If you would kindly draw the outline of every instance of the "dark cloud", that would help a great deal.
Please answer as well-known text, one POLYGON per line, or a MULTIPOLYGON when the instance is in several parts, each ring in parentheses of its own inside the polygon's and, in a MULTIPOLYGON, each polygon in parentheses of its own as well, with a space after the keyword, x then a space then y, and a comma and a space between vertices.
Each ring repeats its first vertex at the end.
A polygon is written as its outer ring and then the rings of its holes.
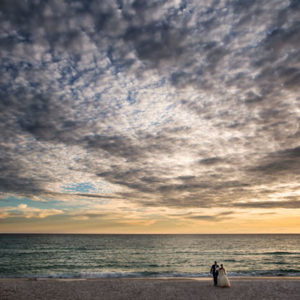
MULTIPOLYGON (((298 93, 299 69, 297 63, 299 59, 299 5, 297 1, 214 1, 95 1, 8 1, 1 1, 1 53, 0 131, 1 192, 28 196, 63 197, 57 186, 66 181, 99 180, 110 186, 110 195, 73 193, 80 197, 123 199, 144 205, 178 207, 202 207, 229 206, 233 203, 247 208, 247 199, 258 199, 264 203, 264 198, 280 191, 288 195, 299 180, 299 98, 298 93)), ((278 201, 278 207, 291 208, 285 201, 278 201)))
POLYGON ((295 209, 300 208, 300 203, 299 199, 298 201, 294 200, 296 201, 266 201, 254 202, 240 203, 236 203, 232 206, 234 207, 241 208, 267 208, 265 209, 274 208, 286 208, 295 209))
POLYGON ((271 175, 276 174, 280 172, 290 174, 300 175, 300 147, 295 147, 297 148, 292 148, 278 151, 271 153, 263 159, 262 158, 262 163, 258 166, 250 168, 249 171, 252 172, 262 173, 267 175, 271 175))
POLYGON ((198 162, 201 164, 206 165, 214 165, 219 163, 222 162, 222 159, 217 157, 212 157, 210 158, 202 159, 198 162))
POLYGON ((235 213, 232 211, 227 211, 229 212, 224 212, 214 215, 195 215, 187 217, 190 219, 199 220, 201 220, 215 222, 219 222, 225 220, 230 219, 233 217, 229 217, 235 213))

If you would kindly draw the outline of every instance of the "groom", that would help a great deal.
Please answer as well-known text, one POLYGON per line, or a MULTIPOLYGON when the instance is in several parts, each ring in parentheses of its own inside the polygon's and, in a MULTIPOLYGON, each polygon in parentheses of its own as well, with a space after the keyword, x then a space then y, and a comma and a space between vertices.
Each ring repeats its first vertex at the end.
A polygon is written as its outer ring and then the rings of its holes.
POLYGON ((219 266, 216 261, 215 261, 213 265, 212 264, 210 272, 213 276, 214 284, 214 286, 217 286, 217 282, 218 272, 217 268, 218 270, 219 266))

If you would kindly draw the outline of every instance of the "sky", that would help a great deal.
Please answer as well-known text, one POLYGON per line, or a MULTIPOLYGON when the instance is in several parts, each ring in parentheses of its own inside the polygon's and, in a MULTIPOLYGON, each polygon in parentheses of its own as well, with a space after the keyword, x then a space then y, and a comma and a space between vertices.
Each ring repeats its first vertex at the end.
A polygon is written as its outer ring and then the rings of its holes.
POLYGON ((57 233, 300 233, 300 92, 300 2, 296 0, 150 0, 101 0, 2 0, 0 4, 1 85, 0 94, 0 232, 57 233))

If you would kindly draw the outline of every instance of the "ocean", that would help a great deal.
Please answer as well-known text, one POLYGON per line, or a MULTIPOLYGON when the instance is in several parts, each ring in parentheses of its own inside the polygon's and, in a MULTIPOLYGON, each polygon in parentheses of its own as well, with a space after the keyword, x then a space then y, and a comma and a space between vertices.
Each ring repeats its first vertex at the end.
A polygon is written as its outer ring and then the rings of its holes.
POLYGON ((0 234, 0 277, 61 278, 90 278, 113 277, 205 277, 209 275, 210 267, 216 259, 218 264, 223 263, 229 276, 300 276, 300 234, 232 235, 106 235, 46 234, 0 234))

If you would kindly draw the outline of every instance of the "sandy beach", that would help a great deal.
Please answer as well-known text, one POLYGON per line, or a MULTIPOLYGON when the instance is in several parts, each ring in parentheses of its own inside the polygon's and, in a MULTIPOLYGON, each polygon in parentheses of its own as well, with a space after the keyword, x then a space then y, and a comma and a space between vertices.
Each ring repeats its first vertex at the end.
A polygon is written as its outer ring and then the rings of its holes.
POLYGON ((116 278, 92 279, 0 279, 0 300, 19 299, 53 299, 73 299, 150 299, 216 299, 253 299, 300 299, 300 278, 290 277, 248 277, 246 278, 230 278, 232 284, 231 288, 223 288, 213 287, 211 278, 116 278))

